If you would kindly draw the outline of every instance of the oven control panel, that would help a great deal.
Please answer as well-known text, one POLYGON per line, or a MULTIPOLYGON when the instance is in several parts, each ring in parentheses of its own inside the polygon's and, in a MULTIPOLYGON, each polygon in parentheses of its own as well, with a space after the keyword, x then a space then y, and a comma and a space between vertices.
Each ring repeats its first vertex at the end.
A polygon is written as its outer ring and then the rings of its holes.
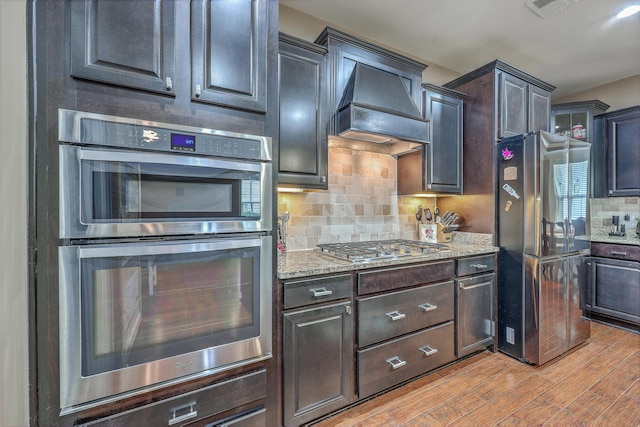
POLYGON ((204 155, 210 156, 267 161, 271 161, 271 138, 267 137, 202 128, 156 122, 60 109, 59 114, 59 141, 64 142, 94 145, 117 148, 204 155))

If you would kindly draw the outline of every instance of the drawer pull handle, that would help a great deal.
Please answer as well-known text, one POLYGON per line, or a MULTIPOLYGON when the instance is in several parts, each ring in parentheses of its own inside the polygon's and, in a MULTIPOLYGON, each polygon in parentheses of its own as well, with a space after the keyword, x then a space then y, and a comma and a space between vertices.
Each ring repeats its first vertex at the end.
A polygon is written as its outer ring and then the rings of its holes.
POLYGON ((434 305, 429 303, 425 303, 418 306, 420 308, 426 312, 432 311, 437 309, 438 308, 437 305, 434 305))
POLYGON ((622 256, 626 256, 627 254, 627 252, 614 251, 610 251, 611 255, 622 256))
POLYGON ((405 366, 407 362, 402 360, 397 356, 391 358, 386 360, 387 364, 388 362, 394 370, 399 368, 405 366))
POLYGON ((330 290, 325 289, 327 288, 319 288, 315 289, 310 289, 310 291, 313 295, 314 298, 316 298, 324 296, 332 295, 333 292, 330 290))
POLYGON ((194 408, 197 402, 192 402, 185 405, 171 409, 170 411, 172 415, 171 419, 168 420, 168 425, 173 425, 192 418, 197 417, 198 413, 194 408), (184 411, 186 410, 189 411, 181 415, 177 416, 178 413, 184 411))
POLYGON ((438 350, 428 345, 425 346, 418 349, 423 352, 425 355, 426 356, 430 356, 438 352, 438 350))
POLYGON ((484 264, 471 264, 471 267, 473 267, 477 269, 484 269, 488 268, 488 265, 484 264))
POLYGON ((407 316, 403 313, 398 312, 400 311, 393 311, 385 314, 388 316, 394 321, 400 320, 406 317, 407 316))

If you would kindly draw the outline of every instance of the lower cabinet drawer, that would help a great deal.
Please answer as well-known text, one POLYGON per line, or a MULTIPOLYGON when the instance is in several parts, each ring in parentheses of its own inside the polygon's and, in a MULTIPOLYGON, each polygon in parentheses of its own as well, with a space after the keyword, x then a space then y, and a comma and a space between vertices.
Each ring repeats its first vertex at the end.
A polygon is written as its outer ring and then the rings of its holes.
POLYGON ((381 341, 412 332, 454 319, 455 314, 454 305, 454 281, 449 281, 412 289, 385 294, 372 297, 358 298, 357 302, 358 318, 358 344, 361 348, 381 341))
POLYGON ((441 366, 454 360, 454 322, 450 322, 366 349, 357 351, 358 367, 358 382, 359 398, 361 399, 441 366))
POLYGON ((104 418, 81 424, 81 426, 107 426, 111 427, 124 426, 189 426, 198 421, 197 425, 215 426, 222 425, 245 426, 264 425, 265 414, 264 407, 258 401, 266 397, 266 370, 255 372, 214 384, 204 388, 146 405, 104 418), (250 408, 236 411, 230 410, 241 407, 250 408), (230 416, 229 412, 235 413, 230 416))

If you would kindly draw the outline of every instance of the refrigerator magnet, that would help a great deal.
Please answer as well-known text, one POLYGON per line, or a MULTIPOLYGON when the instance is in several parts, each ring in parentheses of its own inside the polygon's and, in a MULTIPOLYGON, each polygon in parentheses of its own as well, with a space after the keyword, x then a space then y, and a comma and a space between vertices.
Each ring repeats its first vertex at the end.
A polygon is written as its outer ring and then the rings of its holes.
POLYGON ((513 180, 517 180, 518 175, 518 171, 517 167, 506 167, 503 172, 504 180, 507 181, 513 180))

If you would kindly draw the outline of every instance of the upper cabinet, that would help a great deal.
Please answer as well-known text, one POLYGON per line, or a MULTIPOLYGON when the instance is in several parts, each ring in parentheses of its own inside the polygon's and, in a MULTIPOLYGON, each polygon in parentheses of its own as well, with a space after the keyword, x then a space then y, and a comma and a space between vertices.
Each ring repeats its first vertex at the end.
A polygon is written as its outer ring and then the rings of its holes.
POLYGON ((426 83, 423 85, 423 110, 425 118, 429 121, 429 143, 425 145, 419 150, 399 155, 397 159, 398 163, 398 195, 405 195, 427 193, 445 193, 462 194, 463 140, 463 93, 426 83))
POLYGON ((175 2, 166 0, 120 2, 92 0, 94 1, 70 1, 71 9, 71 75, 75 77, 173 96, 175 95, 173 84, 175 77, 175 31, 175 2))
MULTIPOLYGON (((585 140, 592 143, 599 140, 604 140, 603 126, 595 126, 594 117, 605 112, 610 106, 599 100, 589 100, 591 101, 572 102, 552 105, 551 110, 551 126, 552 132, 564 136, 585 140)), ((604 151, 604 144, 595 143, 592 147, 591 158, 590 197, 604 197, 606 193, 606 179, 603 177, 606 170, 606 155, 604 151)))
MULTIPOLYGON (((516 69, 506 66, 497 69, 497 78, 499 83, 498 106, 499 125, 498 130, 498 139, 509 137, 539 130, 550 130, 550 93, 554 88, 536 80, 529 79, 516 69)), ((496 65, 505 65, 502 63, 496 65)))
POLYGON ((329 113, 326 105, 327 93, 326 48, 322 46, 281 33, 279 47, 279 130, 280 134, 278 184, 303 188, 328 189, 328 149, 327 130, 329 113))
POLYGON ((275 19, 268 0, 195 0, 188 2, 164 0, 108 1, 87 0, 83 1, 70 1, 71 17, 71 77, 180 98, 186 98, 190 101, 259 114, 265 114, 267 110, 267 68, 270 60, 268 56, 271 19, 275 19))
POLYGON ((426 147, 426 173, 428 190, 445 193, 462 193, 463 189, 462 165, 463 159, 463 94, 452 90, 429 84, 423 84, 423 109, 425 116, 430 122, 430 143, 426 147))
POLYGON ((265 0, 237 1, 199 0, 191 3, 191 34, 192 100, 259 112, 266 112, 266 75, 267 17, 265 0))
POLYGON ((593 142, 594 138, 593 125, 593 120, 594 116, 604 113, 610 106, 601 101, 597 100, 586 101, 555 104, 551 106, 551 132, 561 135, 593 142))
MULTIPOLYGON (((593 143, 597 158, 606 158, 606 163, 595 163, 594 168, 594 182, 599 183, 606 182, 606 196, 640 196, 640 105, 595 116, 594 127, 596 131, 596 138, 593 143)), ((601 197, 605 195, 596 193, 593 197, 601 197)))

